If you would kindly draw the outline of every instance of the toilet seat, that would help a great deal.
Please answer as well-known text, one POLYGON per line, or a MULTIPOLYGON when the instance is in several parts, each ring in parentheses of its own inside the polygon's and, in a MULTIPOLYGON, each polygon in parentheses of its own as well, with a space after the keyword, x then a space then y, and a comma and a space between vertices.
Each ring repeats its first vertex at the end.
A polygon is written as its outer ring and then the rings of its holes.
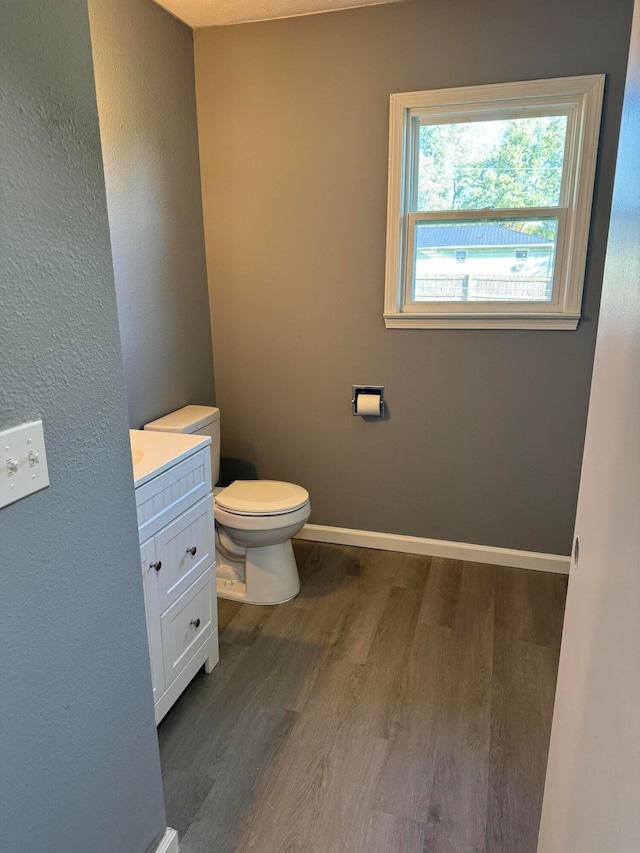
POLYGON ((231 512, 214 503, 214 517, 217 524, 233 530, 262 531, 283 529, 300 523, 304 524, 308 519, 310 512, 310 501, 306 501, 297 509, 282 513, 274 514, 251 515, 231 512))
POLYGON ((293 513, 307 505, 309 501, 309 494, 304 488, 288 482, 265 480, 251 480, 245 481, 237 480, 214 496, 215 509, 223 510, 225 514, 250 517, 280 516, 293 513))

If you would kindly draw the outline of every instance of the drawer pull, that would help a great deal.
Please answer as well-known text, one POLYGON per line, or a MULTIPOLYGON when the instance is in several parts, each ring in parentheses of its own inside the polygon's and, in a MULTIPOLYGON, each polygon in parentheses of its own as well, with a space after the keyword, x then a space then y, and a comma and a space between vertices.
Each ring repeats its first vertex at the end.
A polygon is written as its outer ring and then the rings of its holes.
POLYGON ((197 551, 196 545, 192 547, 187 549, 187 553, 191 554, 191 556, 195 556, 195 555, 197 551))
POLYGON ((154 562, 150 563, 150 567, 156 570, 156 572, 160 571, 162 565, 161 561, 156 561, 158 562, 154 562))
POLYGON ((198 618, 194 620, 191 620, 190 625, 196 626, 195 627, 196 629, 199 628, 200 624, 200 619, 198 618))

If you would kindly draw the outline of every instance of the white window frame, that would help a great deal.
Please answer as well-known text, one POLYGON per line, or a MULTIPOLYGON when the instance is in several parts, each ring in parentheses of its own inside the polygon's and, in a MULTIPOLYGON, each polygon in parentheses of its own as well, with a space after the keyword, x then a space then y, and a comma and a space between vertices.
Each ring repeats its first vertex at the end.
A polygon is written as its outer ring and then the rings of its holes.
POLYGON ((605 75, 584 76, 481 86, 392 94, 390 101, 390 129, 384 321, 387 328, 443 328, 576 329, 580 319, 605 75), (449 211, 416 211, 419 125, 544 116, 567 115, 567 127, 561 193, 558 207, 449 211), (416 222, 431 220, 519 219, 536 217, 558 218, 558 226, 552 300, 548 302, 410 302, 414 252, 413 236, 416 222))

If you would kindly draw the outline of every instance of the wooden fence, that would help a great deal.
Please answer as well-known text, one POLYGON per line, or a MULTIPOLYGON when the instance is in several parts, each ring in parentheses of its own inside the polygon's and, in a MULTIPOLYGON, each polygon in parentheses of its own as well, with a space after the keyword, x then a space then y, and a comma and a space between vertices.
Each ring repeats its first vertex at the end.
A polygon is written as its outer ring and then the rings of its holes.
POLYGON ((552 293, 552 280, 545 278, 527 278, 516 275, 501 276, 476 274, 470 275, 442 274, 440 275, 422 276, 415 279, 414 301, 550 301, 552 293))

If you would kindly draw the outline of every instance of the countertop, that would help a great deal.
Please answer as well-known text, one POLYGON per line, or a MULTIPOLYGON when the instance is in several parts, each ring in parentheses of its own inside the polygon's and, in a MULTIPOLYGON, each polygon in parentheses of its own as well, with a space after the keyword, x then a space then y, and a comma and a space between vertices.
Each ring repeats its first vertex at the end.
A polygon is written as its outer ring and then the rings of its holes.
POLYGON ((180 433, 167 433, 139 430, 130 430, 130 439, 134 480, 134 484, 136 488, 140 486, 162 473, 175 464, 187 458, 196 452, 208 446, 212 439, 208 436, 193 435, 180 433))

